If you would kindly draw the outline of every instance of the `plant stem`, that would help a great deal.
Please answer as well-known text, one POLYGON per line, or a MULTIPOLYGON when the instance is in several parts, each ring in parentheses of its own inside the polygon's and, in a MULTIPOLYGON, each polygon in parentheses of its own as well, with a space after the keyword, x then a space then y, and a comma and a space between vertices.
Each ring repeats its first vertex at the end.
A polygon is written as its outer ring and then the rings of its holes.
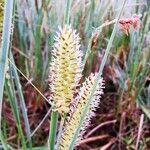
POLYGON ((65 12, 64 17, 64 25, 67 24, 68 25, 69 24, 70 10, 71 8, 72 0, 66 0, 65 12))
POLYGON ((0 51, 0 130, 1 128, 1 122, 2 104, 3 94, 5 78, 6 69, 8 56, 9 46, 10 42, 11 30, 12 21, 13 5, 13 0, 7 0, 5 1, 4 16, 3 30, 2 39, 2 49, 0 51))
POLYGON ((54 150, 55 141, 56 137, 57 124, 58 118, 58 112, 52 111, 51 116, 50 130, 48 142, 49 142, 49 148, 50 150, 54 150))
POLYGON ((83 63, 82 70, 83 70, 86 64, 88 58, 91 52, 91 48, 93 39, 96 34, 100 35, 100 34, 102 30, 102 28, 103 28, 110 25, 115 23, 116 21, 116 19, 114 19, 108 22, 103 23, 103 24, 95 29, 92 33, 92 35, 88 43, 88 45, 87 50, 83 59, 83 63))
POLYGON ((43 64, 42 63, 41 45, 41 27, 43 15, 39 12, 38 15, 38 25, 40 26, 37 26, 34 32, 34 38, 36 42, 35 47, 35 72, 34 77, 36 82, 35 83, 39 86, 41 85, 41 81, 42 73, 43 72, 42 69, 43 64), (41 80, 39 81, 37 83, 37 80, 41 80))
POLYGON ((2 149, 7 150, 8 150, 7 144, 5 138, 3 136, 2 132, 0 130, 0 140, 2 144, 3 148, 2 146, 2 149))
POLYGON ((87 105, 86 105, 84 110, 82 114, 81 115, 81 119, 75 133, 73 138, 69 147, 69 150, 73 150, 75 142, 76 142, 78 135, 82 126, 82 124, 84 121, 84 119, 89 109, 90 103, 92 103, 92 99, 94 94, 96 90, 97 84, 98 84, 102 74, 103 69, 106 63, 108 55, 109 55, 109 52, 111 48, 113 40, 114 39, 117 28, 117 25, 122 12, 125 4, 126 0, 124 0, 122 7, 122 9, 120 11, 115 24, 114 27, 114 28, 109 41, 107 47, 103 58, 100 67, 97 77, 94 84, 90 95, 88 99, 87 105))
MULTIPOLYGON (((10 104, 12 111, 14 117, 16 122, 16 125, 20 139, 21 139, 22 147, 24 149, 26 148, 25 135, 24 137, 23 131, 21 126, 21 122, 19 113, 18 109, 18 105, 15 93, 14 86, 13 75, 9 76, 11 77, 10 80, 6 80, 5 83, 5 87, 8 98, 8 100, 10 104)), ((12 71, 10 71, 11 73, 12 75, 12 71)))
POLYGON ((61 118, 59 130, 58 137, 57 135, 57 140, 56 149, 59 150, 59 148, 61 137, 63 131, 63 127, 65 122, 66 116, 66 114, 62 117, 61 118))
POLYGON ((31 134, 30 136, 32 137, 41 126, 47 118, 49 115, 51 111, 51 108, 50 108, 44 117, 38 125, 31 134))
POLYGON ((14 67, 15 67, 18 72, 25 78, 28 82, 40 95, 52 106, 53 106, 53 103, 48 100, 36 86, 25 76, 23 72, 20 71, 22 70, 19 70, 15 64, 8 58, 8 60, 13 66, 14 67))
MULTIPOLYGON (((27 113, 26 108, 25 102, 23 94, 22 90, 23 92, 22 88, 19 78, 19 76, 15 67, 11 64, 13 76, 14 76, 14 82, 16 86, 17 91, 20 104, 23 117, 25 125, 26 130, 27 132, 27 136, 29 143, 30 148, 32 148, 32 141, 30 135, 31 135, 29 122, 27 113)), ((14 59, 11 51, 10 56, 11 63, 12 61, 14 65, 15 64, 14 59)))

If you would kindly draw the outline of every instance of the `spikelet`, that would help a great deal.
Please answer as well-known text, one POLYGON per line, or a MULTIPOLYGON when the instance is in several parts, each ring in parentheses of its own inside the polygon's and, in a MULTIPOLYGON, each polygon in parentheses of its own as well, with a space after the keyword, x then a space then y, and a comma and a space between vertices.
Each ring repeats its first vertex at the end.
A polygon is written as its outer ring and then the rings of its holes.
MULTIPOLYGON (((75 111, 72 116, 67 125, 61 138, 60 146, 60 150, 69 150, 69 146, 77 128, 82 115, 82 113, 85 108, 92 90, 97 74, 91 74, 85 81, 80 89, 80 91, 76 99, 78 103, 75 109, 75 111)), ((85 130, 89 125, 91 117, 92 117, 96 114, 94 112, 98 106, 100 101, 100 98, 103 93, 103 89, 104 85, 102 77, 99 82, 97 87, 96 88, 96 92, 95 92, 90 105, 89 110, 86 116, 79 134, 78 138, 76 142, 77 142, 81 139, 83 139, 83 136, 85 132, 85 130)))
POLYGON ((0 45, 1 47, 2 34, 3 24, 4 10, 4 0, 0 0, 0 45))
POLYGON ((75 33, 77 32, 70 27, 72 26, 66 26, 62 29, 60 28, 55 38, 55 42, 54 47, 52 51, 52 61, 50 65, 50 76, 49 74, 50 82, 50 90, 51 94, 50 101, 53 101, 55 106, 54 111, 58 111, 61 115, 68 112, 70 103, 73 98, 74 95, 80 79, 82 75, 81 63, 82 57, 82 53, 79 48, 80 48, 80 39, 78 34, 75 33))

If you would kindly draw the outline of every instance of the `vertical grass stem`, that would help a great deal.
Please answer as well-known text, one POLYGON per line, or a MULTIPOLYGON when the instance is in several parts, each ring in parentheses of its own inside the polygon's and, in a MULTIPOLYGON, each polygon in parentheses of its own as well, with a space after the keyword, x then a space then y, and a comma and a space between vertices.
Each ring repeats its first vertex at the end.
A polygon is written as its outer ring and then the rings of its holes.
POLYGON ((57 124, 58 118, 58 112, 56 112, 52 111, 51 116, 50 129, 49 138, 48 143, 49 141, 49 150, 54 150, 56 135, 57 124))
POLYGON ((4 15, 3 29, 2 38, 2 47, 0 51, 0 133, 1 131, 1 126, 2 110, 2 106, 3 94, 5 78, 6 69, 8 56, 9 46, 10 42, 11 30, 12 22, 13 6, 13 2, 15 1, 11 0, 5 0, 4 15))
POLYGON ((102 61, 98 74, 98 75, 93 86, 90 96, 89 96, 87 105, 86 105, 81 117, 81 119, 79 123, 78 127, 75 133, 74 138, 73 138, 69 148, 69 150, 73 150, 75 142, 76 142, 78 135, 82 126, 82 124, 86 115, 87 111, 88 113, 89 106, 91 102, 93 96, 96 90, 97 85, 99 80, 101 77, 104 66, 106 63, 108 55, 112 45, 112 43, 116 33, 117 27, 118 22, 124 7, 126 0, 124 0, 122 7, 122 9, 120 11, 115 24, 114 27, 114 28, 109 41, 107 47, 103 58, 102 61))

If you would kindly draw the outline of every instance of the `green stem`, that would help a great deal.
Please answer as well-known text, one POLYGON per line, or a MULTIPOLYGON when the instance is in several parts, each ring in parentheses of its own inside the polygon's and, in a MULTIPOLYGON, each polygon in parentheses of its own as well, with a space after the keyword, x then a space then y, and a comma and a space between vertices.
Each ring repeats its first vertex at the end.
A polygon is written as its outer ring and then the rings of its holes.
POLYGON ((64 25, 67 24, 68 25, 69 24, 70 10, 71 8, 72 0, 66 0, 65 12, 64 17, 64 25))
POLYGON ((7 150, 8 150, 7 144, 4 137, 3 136, 2 132, 0 130, 0 140, 2 144, 2 149, 7 150))
POLYGON ((43 15, 40 13, 39 14, 38 23, 39 27, 38 25, 34 32, 34 38, 36 43, 35 46, 35 73, 34 75, 35 79, 35 83, 39 86, 41 83, 42 71, 43 73, 42 68, 43 65, 42 62, 41 45, 41 27, 43 15), (38 83, 37 81, 38 79, 38 83))
POLYGON ((107 22, 101 25, 95 29, 92 33, 92 35, 88 43, 88 46, 85 54, 83 59, 83 63, 82 70, 84 69, 88 58, 91 52, 91 48, 93 39, 96 34, 100 35, 100 33, 101 33, 103 28, 107 26, 115 23, 116 21, 116 19, 115 19, 111 21, 107 23, 107 22))
MULTIPOLYGON (((29 122, 27 113, 26 108, 24 97, 22 91, 23 91, 22 88, 19 77, 18 73, 15 67, 11 64, 12 70, 12 72, 14 76, 14 80, 16 87, 17 91, 20 104, 23 117, 25 125, 26 130, 27 132, 27 136, 29 143, 30 148, 32 148, 32 141, 30 136, 31 134, 29 122)), ((14 59, 11 51, 10 56, 11 63, 12 61, 14 65, 15 64, 14 59)))
POLYGON ((103 58, 102 61, 97 77, 95 81, 90 95, 88 99, 87 105, 86 105, 84 110, 82 114, 81 115, 81 119, 78 126, 76 130, 73 138, 69 147, 69 150, 73 150, 75 142, 76 142, 77 138, 81 128, 84 121, 84 119, 89 109, 90 105, 92 101, 93 96, 96 90, 97 84, 98 84, 102 74, 103 69, 106 63, 108 55, 109 55, 109 52, 111 48, 113 40, 114 39, 117 28, 117 25, 122 12, 125 4, 126 0, 124 0, 124 2, 122 6, 122 9, 120 11, 115 24, 114 27, 114 28, 109 41, 107 47, 103 58))
POLYGON ((64 125, 66 117, 66 114, 62 117, 61 118, 59 130, 58 137, 57 135, 57 140, 56 149, 59 150, 59 148, 61 137, 63 130, 64 125))
POLYGON ((12 21, 13 5, 13 0, 7 0, 5 1, 4 16, 3 30, 2 39, 2 49, 0 51, 0 130, 1 128, 1 122, 2 104, 3 94, 5 78, 6 69, 8 56, 9 46, 10 42, 11 30, 12 21))
POLYGON ((16 126, 19 134, 20 140, 21 138, 22 148, 25 149, 26 149, 26 144, 25 139, 21 125, 20 116, 18 109, 18 106, 16 96, 14 92, 15 91, 14 88, 14 84, 13 77, 11 74, 11 78, 10 80, 6 80, 5 83, 5 87, 7 94, 8 98, 13 114, 14 117, 16 122, 16 126))
POLYGON ((50 130, 49 137, 49 141, 48 139, 49 144, 49 148, 50 150, 54 150, 55 141, 56 137, 57 124, 58 118, 58 112, 52 111, 51 116, 50 130))

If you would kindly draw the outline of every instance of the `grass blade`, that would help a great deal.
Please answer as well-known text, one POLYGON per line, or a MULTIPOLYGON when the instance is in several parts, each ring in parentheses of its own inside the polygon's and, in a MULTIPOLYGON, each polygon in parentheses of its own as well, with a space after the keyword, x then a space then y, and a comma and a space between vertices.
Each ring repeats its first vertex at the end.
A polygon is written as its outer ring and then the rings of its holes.
MULTIPOLYGON (((29 122, 27 113, 25 103, 24 97, 22 91, 22 89, 19 78, 16 68, 12 66, 13 67, 12 70, 14 77, 16 88, 18 92, 19 101, 20 103, 23 116, 24 120, 27 133, 27 137, 29 142, 30 147, 32 147, 31 136, 29 135, 31 135, 29 122)), ((12 52, 10 56, 11 62, 13 62, 14 65, 14 62, 12 54, 12 52)))
POLYGON ((73 149, 75 143, 80 130, 85 117, 87 112, 88 112, 89 106, 91 102, 91 100, 93 96, 97 86, 98 82, 101 77, 103 69, 105 64, 110 50, 112 45, 113 39, 114 39, 117 28, 118 21, 120 17, 124 7, 126 0, 124 0, 124 2, 117 18, 117 20, 114 26, 113 32, 112 33, 108 44, 103 58, 102 61, 98 74, 97 78, 94 84, 93 88, 89 97, 87 105, 86 105, 84 110, 82 114, 82 116, 80 122, 76 131, 73 139, 72 140, 71 144, 69 148, 70 150, 74 150, 73 149))
MULTIPOLYGON (((37 43, 35 45, 35 74, 34 76, 37 83, 37 79, 41 81, 42 73, 43 72, 42 68, 43 64, 42 64, 43 62, 42 61, 41 46, 41 27, 43 15, 39 9, 38 16, 38 18, 37 23, 38 21, 38 26, 35 28, 34 33, 34 38, 37 43)), ((40 82, 37 84, 41 84, 40 82)))
POLYGON ((67 24, 69 24, 70 11, 72 2, 72 0, 66 0, 65 12, 64 17, 64 25, 67 24))
POLYGON ((12 111, 15 118, 16 124, 16 128, 17 126, 18 131, 21 141, 22 145, 24 149, 26 148, 26 144, 25 139, 21 125, 21 123, 19 113, 17 106, 18 106, 16 96, 14 92, 15 91, 14 88, 15 84, 14 86, 13 75, 11 75, 10 81, 6 79, 5 84, 5 88, 8 96, 8 100, 9 100, 12 111))
POLYGON ((149 108, 145 108, 147 107, 141 104, 140 106, 142 110, 147 116, 150 120, 150 109, 149 108))
POLYGON ((11 0, 7 0, 5 1, 4 14, 4 21, 3 25, 2 42, 2 48, 0 52, 0 128, 1 130, 1 126, 2 104, 3 94, 5 78, 6 69, 8 56, 9 46, 10 42, 11 30, 12 21, 13 7, 13 2, 15 1, 11 0))
POLYGON ((0 138, 2 145, 2 150, 4 147, 4 150, 8 150, 8 148, 4 137, 3 136, 2 132, 0 132, 0 138))
POLYGON ((38 125, 34 130, 30 136, 32 137, 41 126, 47 118, 49 115, 51 111, 51 107, 49 110, 41 121, 38 125))
POLYGON ((57 123, 58 119, 58 112, 56 112, 52 111, 51 116, 50 130, 48 142, 49 142, 49 148, 50 150, 54 150, 54 148, 56 136, 57 123))

